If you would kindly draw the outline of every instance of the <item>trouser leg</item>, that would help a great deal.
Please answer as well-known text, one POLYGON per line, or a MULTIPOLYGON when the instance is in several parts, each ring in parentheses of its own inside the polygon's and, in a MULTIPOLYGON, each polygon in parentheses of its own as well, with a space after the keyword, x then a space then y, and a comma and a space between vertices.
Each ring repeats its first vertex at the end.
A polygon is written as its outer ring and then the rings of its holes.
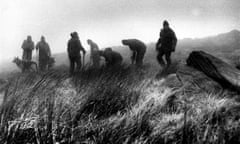
POLYGON ((27 60, 31 61, 32 59, 32 51, 26 51, 26 60, 27 60))
POLYGON ((164 53, 161 51, 159 51, 157 56, 157 60, 158 62, 161 66, 165 66, 165 63, 162 57, 163 57, 164 53))
POLYGON ((43 66, 43 71, 45 71, 47 66, 47 62, 45 61, 43 61, 43 65, 42 68, 43 66))
POLYGON ((143 64, 144 53, 138 53, 137 58, 137 65, 140 66, 143 64))
POLYGON ((42 71, 43 71, 43 65, 41 61, 39 61, 39 70, 42 71))
POLYGON ((98 58, 95 63, 95 68, 99 68, 100 66, 100 60, 98 58))
POLYGON ((73 74, 74 72, 75 63, 74 58, 69 57, 71 58, 69 58, 70 64, 70 69, 69 70, 70 74, 73 74))
POLYGON ((24 73, 26 70, 26 66, 24 62, 23 65, 22 72, 24 73))
POLYGON ((26 59, 27 55, 26 57, 27 53, 26 55, 27 52, 25 50, 23 51, 22 60, 26 60, 26 59))
POLYGON ((40 55, 39 58, 39 67, 40 71, 45 71, 46 69, 47 63, 47 59, 44 57, 40 55))
POLYGON ((137 62, 136 58, 137 60, 136 56, 137 58, 137 54, 134 50, 131 57, 132 64, 134 64, 137 62))
POLYGON ((171 52, 169 52, 165 54, 165 57, 167 62, 167 66, 168 68, 171 64, 171 52))
POLYGON ((82 66, 81 59, 80 55, 79 57, 76 57, 75 61, 77 65, 77 69, 76 67, 77 71, 80 71, 82 66))
POLYGON ((94 68, 98 68, 100 64, 99 61, 100 60, 94 60, 93 62, 93 66, 94 68))
POLYGON ((96 53, 95 56, 94 54, 92 58, 93 66, 94 68, 98 68, 100 64, 100 58, 96 53))

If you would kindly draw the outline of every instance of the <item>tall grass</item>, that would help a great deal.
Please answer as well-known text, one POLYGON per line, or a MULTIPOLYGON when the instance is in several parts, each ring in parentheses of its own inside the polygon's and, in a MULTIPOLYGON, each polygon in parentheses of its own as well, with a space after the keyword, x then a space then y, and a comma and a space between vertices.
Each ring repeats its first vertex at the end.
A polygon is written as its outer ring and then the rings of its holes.
POLYGON ((230 143, 239 142, 238 135, 240 131, 238 127, 240 122, 239 103, 227 97, 229 93, 214 94, 203 92, 184 93, 184 87, 174 86, 173 82, 167 82, 163 79, 155 79, 155 71, 146 66, 142 68, 135 68, 125 65, 115 68, 105 68, 97 69, 87 68, 69 78, 66 68, 61 68, 44 73, 38 73, 18 74, 11 77, 10 82, 5 88, 5 95, 4 102, 1 106, 0 115, 0 143, 20 144, 27 143, 47 144, 56 143, 82 143, 105 144, 109 143, 120 144, 175 143, 230 143))

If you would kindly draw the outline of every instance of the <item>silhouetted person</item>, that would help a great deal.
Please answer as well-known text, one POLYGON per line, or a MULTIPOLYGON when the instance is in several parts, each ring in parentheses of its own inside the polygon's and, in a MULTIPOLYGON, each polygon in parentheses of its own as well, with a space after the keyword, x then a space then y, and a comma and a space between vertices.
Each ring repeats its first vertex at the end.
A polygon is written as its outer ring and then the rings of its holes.
POLYGON ((108 67, 121 65, 123 59, 120 53, 114 51, 110 48, 107 48, 103 51, 101 51, 99 52, 101 57, 102 55, 105 59, 106 66, 108 67))
POLYGON ((87 42, 90 46, 90 52, 91 52, 90 56, 90 60, 94 68, 98 68, 100 65, 100 60, 99 49, 98 45, 94 42, 92 40, 88 39, 87 42))
POLYGON ((169 27, 169 23, 165 20, 163 23, 163 29, 161 29, 160 36, 160 37, 156 45, 156 49, 158 52, 157 59, 158 61, 161 66, 165 67, 165 63, 162 57, 165 55, 165 58, 167 62, 167 69, 171 64, 171 53, 175 51, 176 46, 177 42, 177 38, 174 31, 169 27))
POLYGON ((31 36, 27 36, 27 37, 26 41, 25 39, 22 45, 23 52, 23 56, 22 57, 23 61, 31 61, 32 59, 32 51, 34 48, 34 42, 32 40, 31 36))
POLYGON ((40 41, 38 42, 36 46, 36 50, 40 51, 39 52, 39 69, 42 71, 46 70, 48 64, 50 60, 51 54, 50 48, 48 43, 46 41, 44 36, 42 36, 40 41))
POLYGON ((71 35, 71 39, 68 42, 67 49, 70 62, 70 74, 74 74, 75 64, 78 66, 76 66, 76 70, 80 70, 82 65, 81 62, 81 56, 80 51, 82 51, 85 56, 85 54, 86 52, 81 43, 79 39, 78 33, 76 32, 74 32, 69 35, 71 35))
POLYGON ((124 39, 126 40, 122 40, 122 44, 125 45, 129 46, 129 47, 132 52, 131 61, 132 59, 132 64, 137 64, 135 65, 141 66, 143 64, 143 60, 146 50, 146 46, 142 41, 135 39, 124 39))

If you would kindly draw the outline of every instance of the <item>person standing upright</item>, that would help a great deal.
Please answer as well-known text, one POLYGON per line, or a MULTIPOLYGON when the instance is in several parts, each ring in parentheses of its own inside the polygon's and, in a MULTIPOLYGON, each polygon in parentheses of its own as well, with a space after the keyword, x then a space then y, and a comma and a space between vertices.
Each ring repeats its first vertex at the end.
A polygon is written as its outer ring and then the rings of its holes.
POLYGON ((161 29, 160 33, 160 37, 156 45, 156 49, 158 52, 157 59, 160 65, 164 68, 165 68, 165 64, 166 65, 162 57, 165 55, 165 58, 167 62, 167 69, 171 64, 171 53, 175 51, 176 46, 177 42, 177 38, 174 31, 170 28, 168 21, 165 20, 163 23, 163 29, 161 29))
POLYGON ((31 36, 27 36, 27 37, 26 41, 25 39, 22 45, 23 52, 22 59, 24 61, 31 61, 32 59, 32 51, 34 48, 34 42, 32 40, 31 36))
POLYGON ((90 60, 92 64, 93 67, 95 68, 99 68, 100 64, 100 60, 99 49, 98 45, 94 42, 92 40, 88 39, 87 42, 90 46, 90 54, 91 52, 90 56, 90 60))
POLYGON ((51 56, 51 51, 49 45, 46 41, 44 36, 42 36, 40 41, 38 42, 36 46, 36 50, 39 50, 39 68, 41 71, 45 71, 47 67, 49 60, 51 56))
POLYGON ((73 74, 75 69, 75 64, 77 65, 76 68, 77 72, 78 71, 81 69, 82 65, 81 60, 81 56, 80 52, 82 51, 84 56, 86 52, 81 43, 79 39, 78 33, 76 32, 74 32, 69 35, 71 35, 71 39, 68 41, 67 48, 69 58, 70 62, 70 74, 73 74))

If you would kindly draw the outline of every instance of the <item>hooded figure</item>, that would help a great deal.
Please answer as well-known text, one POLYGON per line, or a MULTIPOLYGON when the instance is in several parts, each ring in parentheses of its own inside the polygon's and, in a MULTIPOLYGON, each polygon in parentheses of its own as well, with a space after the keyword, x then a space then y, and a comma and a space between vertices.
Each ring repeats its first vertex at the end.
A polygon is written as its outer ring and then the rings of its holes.
POLYGON ((36 46, 36 50, 40 51, 39 52, 39 69, 42 71, 46 70, 46 68, 50 59, 51 55, 51 53, 50 48, 48 44, 45 40, 45 38, 46 37, 42 36, 40 41, 38 42, 36 46))
POLYGON ((98 45, 94 42, 92 40, 88 39, 87 42, 90 46, 90 52, 91 52, 90 56, 90 60, 94 68, 98 68, 100 65, 100 60, 99 49, 98 45))
POLYGON ((120 53, 114 51, 110 48, 106 48, 104 51, 100 51, 100 56, 103 56, 105 59, 106 65, 107 67, 116 66, 121 64, 123 59, 120 53))
POLYGON ((34 42, 32 40, 31 36, 27 36, 27 40, 24 40, 23 45, 22 43, 23 54, 22 59, 25 61, 31 61, 32 59, 32 51, 34 48, 34 42))
POLYGON ((84 52, 83 53, 84 56, 86 52, 81 43, 79 39, 78 33, 76 32, 74 32, 69 35, 71 35, 71 39, 68 41, 67 48, 69 58, 70 62, 70 74, 73 74, 75 68, 75 64, 77 65, 76 69, 79 70, 80 70, 82 65, 81 60, 81 58, 80 51, 84 52))
POLYGON ((163 23, 163 29, 161 29, 160 36, 160 37, 156 45, 156 49, 158 52, 157 59, 160 65, 165 66, 165 62, 164 62, 162 57, 165 55, 165 58, 167 62, 167 67, 169 67, 171 63, 171 53, 175 51, 176 46, 177 42, 177 38, 174 31, 169 27, 169 23, 165 20, 163 23))
POLYGON ((129 47, 132 52, 131 61, 132 59, 132 64, 137 64, 135 65, 141 66, 143 64, 143 60, 146 50, 146 46, 142 41, 135 39, 124 39, 126 40, 122 40, 122 44, 125 45, 129 46, 129 47))

